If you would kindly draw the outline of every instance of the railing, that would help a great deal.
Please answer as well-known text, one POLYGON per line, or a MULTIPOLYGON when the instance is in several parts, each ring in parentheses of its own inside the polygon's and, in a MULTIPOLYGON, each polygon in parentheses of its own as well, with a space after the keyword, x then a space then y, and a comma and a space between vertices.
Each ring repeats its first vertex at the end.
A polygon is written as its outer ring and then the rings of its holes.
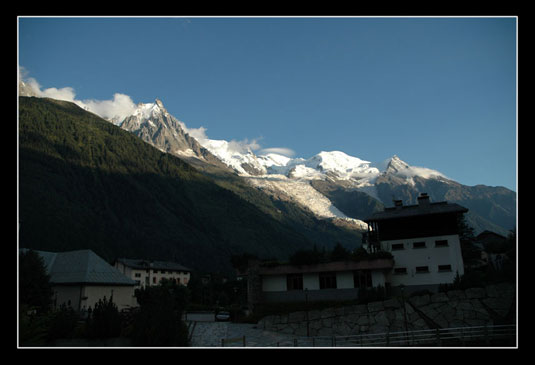
POLYGON ((510 345, 503 347, 510 347, 512 343, 516 342, 516 325, 496 325, 492 326, 459 327, 455 328, 421 330, 415 331, 390 332, 384 333, 355 335, 349 336, 329 336, 301 337, 290 340, 282 341, 271 344, 265 347, 405 347, 409 346, 418 347, 443 347, 451 346, 456 347, 475 346, 479 347, 496 346, 501 346, 505 343, 510 345), (500 343, 495 342, 501 339, 500 343))

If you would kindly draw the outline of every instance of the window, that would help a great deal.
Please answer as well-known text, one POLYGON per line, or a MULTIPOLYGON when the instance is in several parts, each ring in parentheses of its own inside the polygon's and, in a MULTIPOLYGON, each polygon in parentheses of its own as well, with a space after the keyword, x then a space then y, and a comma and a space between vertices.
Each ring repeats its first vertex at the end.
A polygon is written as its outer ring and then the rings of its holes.
POLYGON ((337 287, 336 277, 336 273, 320 273, 319 275, 320 289, 336 289, 337 287))
POLYGON ((403 250, 404 248, 404 244, 402 243, 398 243, 396 244, 392 244, 392 251, 399 250, 403 250))
POLYGON ((398 267, 400 268, 395 268, 394 271, 395 274, 400 275, 407 274, 407 268, 403 267, 398 267))
POLYGON ((418 266, 420 267, 416 267, 416 273, 429 273, 429 269, 428 266, 418 266))
POLYGON ((358 270, 354 272, 354 287, 357 288, 368 288, 372 287, 372 282, 371 271, 369 270, 358 270))
POLYGON ((153 284, 156 284, 156 279, 157 281, 156 277, 153 277, 153 284))
POLYGON ((451 272, 452 270, 451 265, 447 264, 449 265, 438 265, 438 271, 441 272, 451 272))
POLYGON ((303 279, 302 274, 291 274, 287 275, 287 290, 303 290, 303 279))
POLYGON ((141 273, 135 273, 135 275, 134 275, 136 278, 140 278, 141 277, 141 273))
POLYGON ((447 247, 448 245, 448 240, 439 240, 435 241, 435 247, 447 247))
POLYGON ((421 248, 425 248, 426 246, 425 241, 420 241, 422 242, 415 242, 413 243, 413 247, 414 249, 421 248))

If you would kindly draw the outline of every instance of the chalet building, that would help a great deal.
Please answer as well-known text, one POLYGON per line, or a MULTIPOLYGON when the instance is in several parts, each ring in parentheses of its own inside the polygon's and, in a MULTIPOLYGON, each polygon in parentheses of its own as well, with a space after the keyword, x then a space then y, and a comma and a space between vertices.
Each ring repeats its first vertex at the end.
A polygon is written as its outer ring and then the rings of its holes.
POLYGON ((136 285, 136 289, 147 286, 158 285, 163 279, 170 280, 182 285, 187 285, 190 279, 191 271, 190 269, 174 262, 158 261, 152 261, 140 259, 134 259, 118 258, 115 263, 115 268, 128 277, 135 281, 136 285))
POLYGON ((458 219, 469 210, 457 204, 442 202, 431 203, 427 194, 423 193, 418 197, 418 204, 404 206, 401 200, 395 200, 395 206, 373 214, 370 218, 365 220, 368 224, 368 232, 363 246, 371 252, 379 250, 390 252, 394 258, 394 265, 391 271, 386 274, 385 283, 387 287, 405 287, 410 291, 426 289, 432 291, 437 291, 440 284, 453 282, 457 274, 464 275, 464 269, 458 229, 458 219))
MULTIPOLYGON (((80 250, 64 252, 48 252, 35 250, 43 260, 52 286, 54 307, 58 308, 62 305, 70 307, 77 311, 83 311, 94 307, 99 300, 112 298, 119 310, 137 306, 137 301, 134 294, 135 281, 131 280, 90 250, 80 250)), ((22 253, 28 249, 20 249, 22 253)))
POLYGON ((385 274, 393 268, 393 260, 385 258, 380 259, 357 261, 338 261, 306 265, 292 265, 288 264, 272 265, 262 265, 258 260, 250 260, 246 271, 239 276, 247 279, 248 307, 253 310, 258 303, 321 301, 334 301, 353 300, 358 298, 359 290, 385 285, 385 274))

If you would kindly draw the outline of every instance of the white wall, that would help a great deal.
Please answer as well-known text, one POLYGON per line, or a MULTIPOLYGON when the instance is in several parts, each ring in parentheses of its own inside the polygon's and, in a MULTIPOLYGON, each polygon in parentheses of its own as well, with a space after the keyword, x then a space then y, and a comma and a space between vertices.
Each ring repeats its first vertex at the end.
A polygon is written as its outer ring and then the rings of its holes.
POLYGON ((70 301, 70 307, 77 311, 90 306, 94 308, 96 303, 105 296, 108 300, 113 292, 113 302, 117 305, 119 310, 132 306, 138 306, 137 301, 134 295, 134 286, 96 286, 62 285, 62 286, 53 286, 54 295, 53 299, 55 300, 57 309, 63 304, 68 306, 70 301))
POLYGON ((287 284, 286 275, 272 275, 268 276, 263 276, 262 279, 262 290, 266 292, 275 291, 286 291, 287 289, 287 284))
POLYGON ((385 285, 385 273, 382 271, 380 271, 372 270, 371 275, 372 273, 372 285, 373 287, 382 286, 384 289, 385 285))
POLYGON ((336 277, 337 285, 337 289, 350 289, 354 288, 354 276, 352 271, 345 271, 343 272, 337 272, 336 277))
POLYGON ((303 289, 314 290, 318 290, 320 289, 319 282, 319 275, 316 273, 309 273, 307 274, 303 274, 303 289))
POLYGON ((137 301, 134 295, 134 286, 84 286, 82 290, 82 308, 85 304, 86 309, 90 306, 94 309, 96 303, 105 296, 108 300, 113 294, 113 301, 117 306, 119 311, 127 307, 138 306, 137 301), (87 299, 83 299, 85 296, 87 299))
POLYGON ((394 257, 394 269, 387 275, 386 279, 392 286, 405 285, 424 285, 448 283, 452 283, 458 270, 460 276, 464 274, 464 269, 459 239, 457 235, 448 235, 420 238, 416 238, 397 240, 382 241, 382 249, 391 252, 394 257), (448 240, 448 246, 444 247, 435 247, 435 240, 448 240), (429 273, 417 273, 415 268, 419 266, 428 266, 429 273), (438 272, 438 265, 451 265, 451 271, 438 272), (413 248, 413 242, 425 242, 426 248, 413 248), (407 274, 395 274, 395 268, 407 268, 407 274), (400 250, 392 250, 392 244, 403 244, 404 249, 400 250))
POLYGON ((52 288, 54 293, 53 296, 53 300, 57 309, 63 304, 72 308, 76 310, 79 310, 81 291, 81 287, 75 285, 69 286, 53 286, 52 288))

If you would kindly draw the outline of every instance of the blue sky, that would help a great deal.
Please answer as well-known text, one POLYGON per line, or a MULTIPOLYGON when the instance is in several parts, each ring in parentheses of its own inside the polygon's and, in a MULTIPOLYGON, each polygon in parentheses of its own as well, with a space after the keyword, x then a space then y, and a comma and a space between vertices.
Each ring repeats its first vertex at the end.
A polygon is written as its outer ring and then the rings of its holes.
POLYGON ((308 158, 320 152, 337 150, 368 161, 380 162, 395 154, 411 165, 434 169, 463 184, 503 186, 516 191, 516 72, 516 18, 512 17, 433 17, 427 18, 291 17, 89 18, 24 18, 19 18, 19 62, 25 77, 34 78, 42 88, 71 88, 79 100, 112 100, 115 93, 127 94, 135 103, 161 99, 168 111, 191 128, 205 127, 208 138, 243 141, 255 141, 263 148, 286 148, 294 151, 294 157, 308 158))

